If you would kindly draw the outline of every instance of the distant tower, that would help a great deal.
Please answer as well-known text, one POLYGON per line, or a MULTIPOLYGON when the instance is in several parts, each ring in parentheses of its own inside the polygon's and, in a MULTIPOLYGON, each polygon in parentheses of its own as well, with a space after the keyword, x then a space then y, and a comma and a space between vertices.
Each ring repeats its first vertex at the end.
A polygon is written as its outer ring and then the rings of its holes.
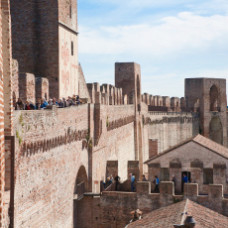
POLYGON ((135 104, 136 110, 140 111, 141 107, 141 74, 140 65, 132 62, 133 63, 116 63, 115 66, 115 86, 119 88, 122 88, 123 94, 128 96, 128 103, 131 104, 135 104))
POLYGON ((77 9, 77 0, 50 0, 46 1, 40 0, 11 0, 12 30, 12 38, 13 58, 18 60, 19 64, 19 72, 26 72, 35 74, 35 76, 46 77, 49 79, 50 91, 50 97, 65 97, 70 96, 73 94, 78 94, 78 40, 77 9))
POLYGON ((189 111, 193 111, 197 107, 199 108, 200 118, 200 130, 201 134, 205 136, 222 145, 227 146, 227 112, 226 89, 226 79, 208 78, 189 78, 185 80, 185 90, 186 106, 189 111))
POLYGON ((139 167, 141 175, 143 174, 143 151, 144 149, 142 133, 143 124, 142 123, 142 116, 140 115, 141 109, 141 72, 140 65, 136 63, 132 62, 133 63, 116 63, 115 66, 115 86, 119 88, 122 88, 123 94, 128 96, 128 103, 130 104, 134 104, 135 108, 135 121, 134 125, 135 149, 135 160, 139 160, 139 167))

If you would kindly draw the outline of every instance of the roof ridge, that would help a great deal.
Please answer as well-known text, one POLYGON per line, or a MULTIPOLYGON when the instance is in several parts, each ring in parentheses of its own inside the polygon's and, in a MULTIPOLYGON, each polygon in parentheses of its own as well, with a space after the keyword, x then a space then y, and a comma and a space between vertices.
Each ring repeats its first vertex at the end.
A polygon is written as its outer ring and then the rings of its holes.
POLYGON ((184 210, 182 214, 182 216, 181 223, 179 224, 184 224, 185 218, 186 220, 186 215, 189 202, 189 201, 188 197, 185 201, 187 201, 185 203, 184 210))

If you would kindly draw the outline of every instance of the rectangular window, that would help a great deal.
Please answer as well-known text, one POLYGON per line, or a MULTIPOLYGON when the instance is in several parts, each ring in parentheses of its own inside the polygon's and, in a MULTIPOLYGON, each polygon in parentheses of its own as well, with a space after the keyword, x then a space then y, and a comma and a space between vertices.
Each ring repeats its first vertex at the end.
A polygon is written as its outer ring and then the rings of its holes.
POLYGON ((73 57, 74 53, 74 44, 72 40, 71 45, 71 54, 73 57))
POLYGON ((211 168, 207 168, 203 169, 203 184, 213 184, 213 169, 211 168))

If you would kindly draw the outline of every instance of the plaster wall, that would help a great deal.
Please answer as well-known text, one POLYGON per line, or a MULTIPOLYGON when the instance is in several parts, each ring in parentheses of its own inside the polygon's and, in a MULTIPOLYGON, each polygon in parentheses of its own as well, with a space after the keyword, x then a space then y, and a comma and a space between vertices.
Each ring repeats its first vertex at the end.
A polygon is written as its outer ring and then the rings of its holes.
POLYGON ((198 117, 190 113, 164 113, 152 112, 144 118, 149 118, 150 120, 149 122, 145 119, 149 134, 149 139, 158 140, 158 153, 162 152, 170 147, 174 146, 179 143, 198 134, 199 132, 199 121, 198 117))

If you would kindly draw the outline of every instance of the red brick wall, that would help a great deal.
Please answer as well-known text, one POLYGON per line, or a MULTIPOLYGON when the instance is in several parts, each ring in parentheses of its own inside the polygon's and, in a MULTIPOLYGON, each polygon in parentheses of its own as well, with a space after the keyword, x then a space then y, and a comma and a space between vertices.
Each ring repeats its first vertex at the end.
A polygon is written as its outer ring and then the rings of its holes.
POLYGON ((58 0, 59 14, 59 21, 70 27, 72 29, 76 31, 77 31, 77 0, 67 0, 69 1, 63 0, 58 0), (71 7, 71 16, 70 13, 70 5, 71 7))
MULTIPOLYGON (((1 115, 0 120, 1 127, 0 146, 0 195, 1 193, 0 202, 0 226, 3 226, 3 197, 2 197, 4 193, 4 180, 5 182, 4 175, 5 170, 4 165, 4 149, 3 145, 4 135, 4 124, 3 106, 3 65, 2 46, 2 11, 0 8, 0 78, 1 76, 0 85, 0 93, 1 101, 0 99, 1 104, 1 108, 0 111, 1 115)), ((1 5, 1 1, 0 3, 1 5)))
POLYGON ((185 184, 184 193, 183 195, 175 195, 173 189, 173 182, 160 182, 160 194, 154 193, 150 193, 150 183, 146 182, 137 182, 137 193, 127 192, 104 192, 100 197, 89 195, 79 201, 76 201, 75 205, 79 213, 79 219, 76 227, 85 228, 95 227, 100 228, 111 228, 109 227, 121 228, 126 226, 132 218, 131 211, 139 209, 145 214, 154 210, 173 204, 187 198, 222 214, 227 216, 228 211, 227 210, 228 200, 223 198, 223 190, 222 185, 210 185, 208 191, 208 195, 198 195, 198 184, 185 184))
POLYGON ((16 154, 15 207, 15 227, 47 227, 51 225, 55 227, 72 227, 73 217, 73 194, 78 170, 83 165, 88 173, 88 153, 86 148, 83 149, 83 139, 87 136, 81 131, 88 130, 88 105, 83 106, 53 110, 29 111, 15 111, 15 127, 16 143, 17 147, 16 154))
POLYGON ((92 175, 88 169, 88 152, 85 146, 90 147, 90 143, 84 143, 89 141, 86 134, 90 125, 90 138, 93 144, 95 143, 94 139, 95 131, 94 124, 98 120, 94 119, 94 109, 93 105, 82 105, 82 106, 60 109, 33 111, 15 111, 14 115, 16 142, 17 148, 16 153, 15 212, 15 217, 14 219, 16 227, 38 227, 42 224, 46 225, 51 224, 55 226, 69 227, 72 225, 73 203, 73 195, 74 187, 78 170, 83 164, 86 169, 87 175, 92 182, 93 192, 99 192, 99 183, 106 174, 107 160, 119 160, 118 165, 118 172, 122 182, 128 178, 127 161, 135 159, 134 140, 134 122, 129 122, 124 125, 122 119, 133 116, 134 110, 134 106, 101 106, 99 117, 102 123, 101 128, 101 134, 97 145, 93 147, 91 168, 92 175), (116 128, 108 131, 107 115, 110 121, 116 121, 116 128))
POLYGON ((48 77, 51 84, 50 91, 50 95, 52 96, 58 97, 58 66, 58 10, 57 1, 53 0, 48 1, 44 0, 34 1, 36 0, 12 0, 11 3, 12 29, 12 36, 13 58, 17 59, 19 63, 19 72, 28 72, 40 77, 48 77))
POLYGON ((158 154, 158 141, 156 140, 149 139, 149 158, 150 158, 158 154))

